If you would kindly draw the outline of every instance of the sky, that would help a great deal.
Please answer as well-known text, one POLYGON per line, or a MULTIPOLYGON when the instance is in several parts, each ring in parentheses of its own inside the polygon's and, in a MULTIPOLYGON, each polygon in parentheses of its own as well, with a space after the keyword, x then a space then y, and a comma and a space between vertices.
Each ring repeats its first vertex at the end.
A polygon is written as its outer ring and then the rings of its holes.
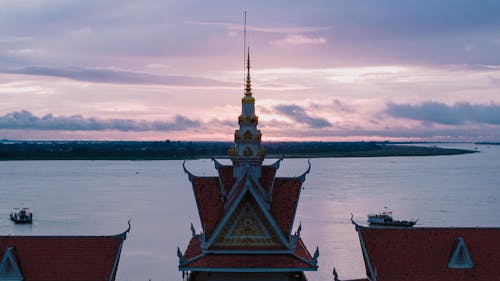
POLYGON ((264 141, 362 141, 379 140, 404 141, 500 141, 500 2, 487 0, 410 0, 248 1, 140 0, 103 1, 43 0, 21 1, 0 0, 0 139, 43 140, 231 140, 241 111, 241 101, 244 91, 244 60, 243 33, 244 11, 247 11, 247 32, 251 58, 252 88, 264 141))

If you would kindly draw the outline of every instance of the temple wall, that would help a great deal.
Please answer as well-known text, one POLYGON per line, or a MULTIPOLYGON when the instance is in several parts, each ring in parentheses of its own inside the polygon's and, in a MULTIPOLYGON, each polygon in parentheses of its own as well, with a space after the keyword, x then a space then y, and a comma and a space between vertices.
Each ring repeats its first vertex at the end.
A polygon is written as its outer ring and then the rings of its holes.
POLYGON ((243 281, 289 281, 289 276, 288 278, 289 273, 285 272, 273 272, 265 273, 257 272, 253 273, 247 272, 238 273, 228 272, 212 272, 208 277, 207 281, 236 281, 234 280, 243 281))

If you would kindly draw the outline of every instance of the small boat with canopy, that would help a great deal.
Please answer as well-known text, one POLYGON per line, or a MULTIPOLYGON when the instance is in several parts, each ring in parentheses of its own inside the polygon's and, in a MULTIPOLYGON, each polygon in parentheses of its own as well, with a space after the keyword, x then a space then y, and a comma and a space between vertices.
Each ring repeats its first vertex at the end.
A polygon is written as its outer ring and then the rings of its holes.
POLYGON ((32 223, 33 215, 29 208, 22 207, 20 208, 13 208, 10 214, 10 218, 13 222, 18 223, 32 223))
POLYGON ((391 226, 410 227, 414 226, 417 222, 419 220, 394 220, 392 215, 392 211, 387 211, 387 207, 386 207, 384 212, 373 214, 368 214, 368 221, 370 225, 391 226))

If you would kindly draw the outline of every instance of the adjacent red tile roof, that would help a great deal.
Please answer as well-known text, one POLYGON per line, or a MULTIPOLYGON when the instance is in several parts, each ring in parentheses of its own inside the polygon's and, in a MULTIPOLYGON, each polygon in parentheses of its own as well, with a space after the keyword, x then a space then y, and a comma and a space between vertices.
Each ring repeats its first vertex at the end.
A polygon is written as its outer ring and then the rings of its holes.
POLYGON ((115 236, 0 236, 0 255, 4 255, 8 247, 13 247, 16 261, 26 281, 94 281, 114 280, 116 272, 116 267, 113 273, 113 268, 116 262, 117 267, 120 254, 120 246, 124 239, 124 235, 119 235, 115 236))
POLYGON ((202 268, 223 268, 227 269, 246 268, 252 269, 261 268, 276 268, 291 269, 295 268, 305 270, 309 269, 314 270, 318 267, 310 264, 311 259, 312 259, 301 239, 297 242, 296 251, 292 254, 209 254, 201 255, 199 236, 194 236, 191 240, 183 256, 183 258, 187 263, 180 266, 181 269, 189 268, 189 270, 194 270, 202 268))
POLYGON ((224 204, 221 198, 221 196, 218 177, 196 177, 192 179, 193 189, 203 230, 208 237, 213 231, 222 217, 224 210, 224 204))
POLYGON ((271 213, 277 223, 285 235, 289 235, 290 233, 298 203, 300 191, 302 183, 300 179, 294 178, 276 178, 274 187, 273 192, 271 206, 271 213))
POLYGON ((377 273, 377 281, 407 281, 411 280, 456 281, 464 280, 491 281, 500 281, 500 228, 384 228, 358 227, 365 245, 371 265, 377 273), (460 269, 448 268, 448 264, 457 244, 457 237, 462 237, 475 267, 469 269, 460 269))

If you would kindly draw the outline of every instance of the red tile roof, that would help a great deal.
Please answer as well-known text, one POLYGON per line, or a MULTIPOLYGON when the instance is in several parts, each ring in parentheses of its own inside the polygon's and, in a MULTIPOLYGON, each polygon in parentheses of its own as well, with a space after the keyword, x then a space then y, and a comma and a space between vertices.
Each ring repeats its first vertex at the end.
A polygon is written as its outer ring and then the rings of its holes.
POLYGON ((219 176, 224 186, 226 193, 230 193, 229 192, 234 183, 233 172, 233 166, 229 166, 223 165, 225 166, 220 166, 218 170, 219 174, 219 176))
MULTIPOLYGON (((279 271, 308 270, 317 270, 316 259, 311 256, 301 239, 298 240, 294 251, 287 254, 283 252, 282 248, 278 249, 267 247, 263 248, 249 247, 242 249, 215 248, 211 246, 209 253, 203 253, 200 240, 202 236, 196 235, 191 240, 180 262, 179 269, 196 271, 218 269, 224 271, 267 270, 271 268, 279 271), (233 251, 243 250, 241 253, 233 251)), ((192 177, 191 179, 206 242, 209 241, 214 232, 218 227, 227 211, 231 210, 230 206, 235 203, 239 193, 245 189, 246 180, 242 180, 238 186, 234 186, 233 166, 218 166, 219 177, 192 177), (221 197, 220 182, 222 182, 228 197, 225 204, 221 197)), ((282 232, 281 236, 286 240, 290 239, 290 234, 297 207, 302 184, 302 178, 276 178, 276 167, 262 166, 262 177, 258 180, 264 189, 260 192, 256 183, 251 181, 259 197, 264 201, 268 200, 268 192, 272 190, 272 199, 269 212, 277 226, 282 232)))
POLYGON ((300 179, 292 178, 276 178, 274 187, 273 192, 271 206, 271 213, 274 218, 281 229, 285 235, 289 235, 290 233, 298 203, 300 191, 302 183, 300 179))
MULTIPOLYGON (((377 274, 377 281, 408 281, 412 280, 455 281, 465 280, 490 281, 500 281, 500 228, 386 228, 358 227, 365 245, 372 268, 377 274), (474 267, 470 269, 464 269, 448 268, 448 264, 455 248, 459 237, 463 238, 473 263, 474 267)), ((366 274, 370 276, 369 269, 366 274)))
POLYGON ((259 182, 250 177, 249 179, 251 184, 254 188, 253 189, 261 200, 261 202, 268 202, 268 194, 266 191, 259 182))
POLYGON ((113 268, 118 265, 121 247, 120 246, 124 239, 124 235, 117 235, 115 236, 0 236, 0 255, 4 255, 8 247, 13 247, 16 261, 26 281, 93 281, 114 280, 116 272, 113 268))
POLYGON ((294 253, 294 255, 301 258, 309 261, 312 260, 312 257, 306 247, 301 238, 298 239, 294 253))
POLYGON ((297 242, 296 249, 293 254, 207 254, 201 255, 199 236, 194 236, 191 240, 183 256, 183 259, 186 263, 180 266, 181 269, 185 269, 194 270, 202 268, 214 268, 237 269, 246 268, 250 269, 263 268, 276 268, 291 269, 295 268, 305 270, 309 269, 314 270, 318 267, 310 264, 312 258, 301 239, 297 242))
MULTIPOLYGON (((221 165, 218 169, 219 176, 225 188, 226 193, 229 193, 234 183, 233 172, 233 166, 227 165, 221 165)), ((271 166, 262 166, 262 171, 260 179, 259 179, 261 184, 264 188, 267 193, 271 187, 274 178, 276 173, 276 169, 271 166)))
POLYGON ((245 188, 246 182, 245 178, 244 180, 243 178, 237 185, 233 187, 227 199, 227 209, 231 208, 237 200, 238 197, 245 188))
MULTIPOLYGON (((225 213, 224 204, 221 197, 218 177, 194 177, 192 180, 193 188, 202 226, 208 240, 225 213)), ((270 212, 278 225, 287 237, 290 233, 294 219, 302 184, 301 180, 297 178, 275 178, 270 212)), ((230 194, 228 187, 234 183, 232 176, 232 166, 219 166, 220 179, 224 184, 227 194, 230 194)), ((271 186, 276 172, 275 168, 263 166, 263 173, 260 182, 267 191, 271 186)), ((237 192, 226 202, 230 206, 237 197, 237 192)), ((234 187, 240 192, 245 184, 243 180, 238 187, 234 187)))
POLYGON ((188 245, 188 246, 183 255, 184 260, 190 260, 202 254, 200 238, 199 234, 195 236, 193 236, 188 245))
POLYGON ((262 166, 260 181, 261 184, 264 188, 266 192, 270 192, 269 191, 272 185, 274 178, 276 174, 276 170, 274 167, 268 166, 262 166))
POLYGON ((193 189, 203 230, 205 234, 209 237, 223 216, 224 208, 224 204, 221 198, 219 183, 219 179, 216 177, 196 177, 192 179, 193 189))

